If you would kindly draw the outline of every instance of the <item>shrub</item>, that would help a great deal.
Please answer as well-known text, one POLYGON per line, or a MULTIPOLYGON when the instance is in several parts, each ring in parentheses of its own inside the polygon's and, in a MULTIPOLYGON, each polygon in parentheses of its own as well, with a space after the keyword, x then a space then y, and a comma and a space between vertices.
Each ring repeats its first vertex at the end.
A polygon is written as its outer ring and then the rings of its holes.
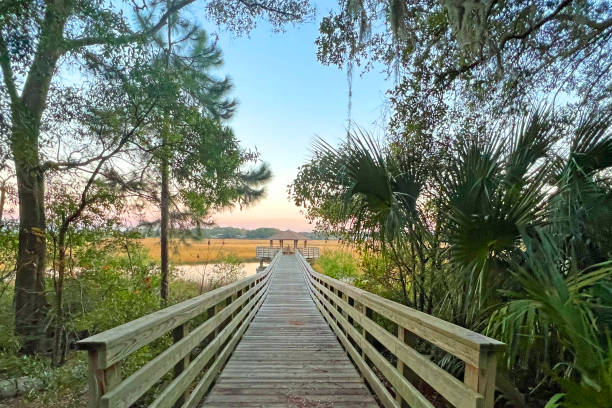
POLYGON ((333 278, 346 281, 352 281, 359 275, 358 270, 358 262, 353 253, 342 250, 329 250, 323 252, 314 265, 314 269, 333 278))

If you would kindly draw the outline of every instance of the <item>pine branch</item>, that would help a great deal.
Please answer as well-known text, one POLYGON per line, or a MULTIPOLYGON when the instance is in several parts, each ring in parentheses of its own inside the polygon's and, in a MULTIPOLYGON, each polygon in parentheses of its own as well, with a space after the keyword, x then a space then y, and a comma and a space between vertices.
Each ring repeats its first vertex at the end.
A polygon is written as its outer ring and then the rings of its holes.
POLYGON ((121 44, 126 44, 142 40, 153 35, 165 26, 169 17, 195 1, 196 0, 184 0, 173 5, 162 15, 157 23, 150 28, 139 32, 117 37, 103 37, 99 36, 93 37, 87 37, 66 41, 64 45, 64 50, 67 51, 75 50, 80 48, 94 45, 121 44))

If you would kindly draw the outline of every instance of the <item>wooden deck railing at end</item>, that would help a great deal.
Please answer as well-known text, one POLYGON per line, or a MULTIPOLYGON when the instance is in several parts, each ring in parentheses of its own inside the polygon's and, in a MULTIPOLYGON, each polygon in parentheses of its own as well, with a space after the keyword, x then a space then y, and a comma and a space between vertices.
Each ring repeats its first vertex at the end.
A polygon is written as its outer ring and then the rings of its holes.
POLYGON ((278 254, 265 271, 183 302, 77 342, 79 348, 89 351, 89 407, 127 408, 140 398, 170 371, 173 378, 155 398, 149 407, 194 407, 199 403, 230 355, 264 300, 273 267, 278 259, 278 254), (138 349, 172 332, 173 344, 127 378, 122 378, 122 362, 138 349), (205 321, 189 330, 192 321, 202 316, 207 317, 205 321), (199 349, 199 353, 191 360, 193 349, 199 349))
POLYGON ((432 403, 422 395, 415 385, 419 381, 425 382, 453 406, 463 408, 493 408, 494 399, 497 353, 505 347, 503 343, 365 291, 314 271, 302 256, 297 254, 313 299, 321 312, 372 389, 385 407, 433 408, 432 403), (426 341, 451 354, 465 363, 465 373, 463 382, 444 370, 413 348, 417 337, 426 341), (376 322, 375 315, 387 320, 389 326, 397 327, 397 332, 393 333, 376 322), (383 377, 392 387, 386 386, 379 376, 383 377), (381 355, 381 346, 389 352, 381 355), (388 355, 393 355, 395 359, 388 359, 388 355))

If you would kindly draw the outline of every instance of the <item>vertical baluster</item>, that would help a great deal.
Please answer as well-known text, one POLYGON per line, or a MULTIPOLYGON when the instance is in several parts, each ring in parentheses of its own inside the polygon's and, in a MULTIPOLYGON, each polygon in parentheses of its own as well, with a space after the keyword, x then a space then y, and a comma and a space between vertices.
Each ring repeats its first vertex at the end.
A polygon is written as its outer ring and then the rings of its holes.
MULTIPOLYGON (((188 323, 184 323, 173 330, 173 342, 176 343, 182 339, 188 334, 189 330, 188 323)), ((179 361, 174 367, 174 378, 178 377, 187 367, 190 361, 190 353, 187 353, 184 358, 179 361)), ((174 405, 175 408, 182 406, 184 402, 189 396, 189 391, 185 390, 183 394, 177 401, 174 405)))
MULTIPOLYGON (((399 341, 403 343, 405 342, 405 339, 406 331, 403 327, 398 324, 397 331, 397 336, 399 341)), ((402 377, 404 376, 404 364, 401 359, 397 356, 396 355, 397 361, 397 370, 402 377)), ((402 402, 403 400, 400 394, 396 390, 396 400, 401 408, 402 402)))
POLYGON ((466 363, 465 367, 464 382, 467 385, 473 390, 483 395, 484 397, 484 408, 493 408, 494 404, 495 380, 496 375, 497 359, 496 353, 488 350, 484 350, 480 352, 478 366, 473 366, 466 363))
POLYGON ((104 369, 100 366, 98 359, 98 349, 92 349, 88 351, 89 361, 89 393, 88 408, 97 408, 101 406, 101 397, 117 386, 122 381, 121 372, 121 361, 111 366, 104 369))

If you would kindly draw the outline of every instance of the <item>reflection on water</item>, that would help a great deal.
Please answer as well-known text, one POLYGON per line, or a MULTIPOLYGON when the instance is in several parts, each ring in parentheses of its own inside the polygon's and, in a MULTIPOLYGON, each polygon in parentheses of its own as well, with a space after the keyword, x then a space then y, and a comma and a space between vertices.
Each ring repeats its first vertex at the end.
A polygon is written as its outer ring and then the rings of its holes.
MULTIPOLYGON (((180 265, 176 266, 177 276, 182 279, 194 281, 198 282, 214 280, 218 264, 211 263, 209 264, 200 264, 180 265)), ((240 278, 242 278, 255 274, 258 266, 259 268, 259 262, 248 262, 242 264, 242 273, 240 278)))

